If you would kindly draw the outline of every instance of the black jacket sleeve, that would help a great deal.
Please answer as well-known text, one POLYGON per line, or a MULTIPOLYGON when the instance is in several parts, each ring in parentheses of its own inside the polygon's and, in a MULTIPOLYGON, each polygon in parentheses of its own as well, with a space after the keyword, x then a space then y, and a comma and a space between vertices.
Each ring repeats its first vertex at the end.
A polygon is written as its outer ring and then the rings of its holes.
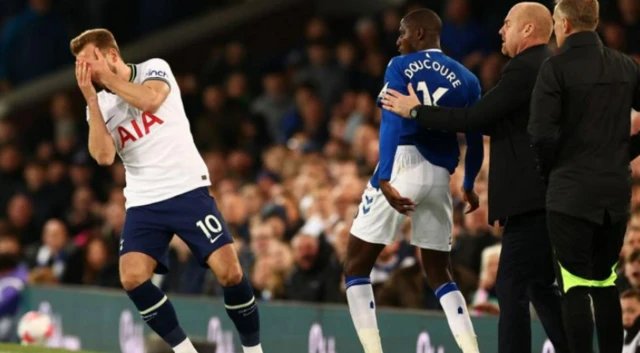
POLYGON ((482 131, 490 129, 494 124, 504 119, 508 119, 513 111, 520 109, 530 98, 530 93, 535 77, 527 77, 535 74, 526 64, 513 59, 505 68, 497 85, 483 96, 480 101, 468 108, 452 108, 429 106, 421 106, 419 112, 417 120, 421 127, 427 129, 435 129, 453 132, 459 132, 482 131))
POLYGON ((630 144, 630 161, 632 161, 640 155, 640 133, 639 133, 632 136, 631 135, 630 144))
POLYGON ((558 143, 561 113, 562 107, 561 96, 562 94, 559 80, 550 60, 546 60, 541 67, 533 92, 531 102, 531 114, 528 126, 528 131, 536 156, 541 175, 547 182, 554 163, 558 143))

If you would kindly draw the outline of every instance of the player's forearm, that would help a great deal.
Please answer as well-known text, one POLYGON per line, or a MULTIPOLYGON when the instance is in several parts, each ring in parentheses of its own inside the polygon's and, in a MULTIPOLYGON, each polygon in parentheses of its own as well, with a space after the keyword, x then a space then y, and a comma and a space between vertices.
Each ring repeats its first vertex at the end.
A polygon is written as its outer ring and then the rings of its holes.
POLYGON ((105 78, 103 82, 106 87, 124 100, 129 104, 134 107, 145 112, 152 113, 156 113, 162 103, 161 97, 152 88, 142 85, 133 83, 126 81, 115 75, 110 75, 109 77, 105 78))
POLYGON ((482 137, 479 133, 466 134, 467 144, 467 149, 465 159, 465 174, 463 184, 464 189, 468 191, 473 190, 474 186, 475 180, 481 169, 484 157, 484 149, 482 137))
POLYGON ((106 126, 98 104, 97 99, 88 101, 89 115, 89 127, 88 148, 91 156, 95 159, 98 164, 103 166, 112 164, 115 158, 115 144, 106 126))

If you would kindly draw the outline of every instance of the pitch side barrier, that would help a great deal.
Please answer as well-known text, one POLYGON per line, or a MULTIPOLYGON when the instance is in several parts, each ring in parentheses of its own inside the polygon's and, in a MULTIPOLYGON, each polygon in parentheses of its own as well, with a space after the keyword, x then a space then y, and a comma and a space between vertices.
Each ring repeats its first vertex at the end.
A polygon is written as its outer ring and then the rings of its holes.
MULTIPOLYGON (((149 347, 154 340, 151 333, 126 295, 118 291, 91 289, 83 287, 32 287, 27 289, 21 310, 39 310, 52 315, 56 329, 51 345, 71 349, 84 349, 104 352, 143 353, 147 347, 147 353, 159 353, 165 350, 149 347)), ((264 350, 285 353, 353 353, 362 351, 346 305, 311 305, 287 302, 260 302, 261 334, 264 350)), ((451 335, 446 318, 438 313, 378 309, 378 317, 383 345, 389 352, 450 353, 459 351, 451 335)), ((228 319, 223 302, 217 298, 170 295, 183 328, 194 341, 217 347, 216 353, 241 353, 241 345, 234 331, 233 323, 228 319)), ((481 352, 497 352, 497 319, 493 317, 477 317, 472 320, 479 338, 481 352)), ((536 320, 532 329, 533 352, 554 353, 552 345, 548 342, 540 324, 536 320)))

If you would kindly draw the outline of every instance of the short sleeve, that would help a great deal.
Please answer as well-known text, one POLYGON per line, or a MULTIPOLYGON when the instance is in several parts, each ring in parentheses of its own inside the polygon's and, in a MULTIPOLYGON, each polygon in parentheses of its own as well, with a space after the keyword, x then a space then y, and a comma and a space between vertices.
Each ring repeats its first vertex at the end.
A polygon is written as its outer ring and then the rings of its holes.
POLYGON ((171 69, 166 61, 159 59, 155 58, 148 61, 144 64, 144 69, 142 75, 141 82, 143 83, 150 80, 159 80, 166 82, 171 88, 170 80, 169 80, 172 75, 171 69))
POLYGON ((406 95, 408 94, 407 87, 407 83, 404 78, 402 73, 401 66, 401 57, 396 57, 391 59, 387 67, 385 74, 384 85, 377 99, 377 106, 381 108, 382 107, 381 100, 385 95, 388 89, 390 88, 401 93, 406 95))
POLYGON ((480 82, 476 76, 472 74, 469 91, 469 96, 467 104, 467 107, 473 106, 476 103, 481 99, 482 92, 482 88, 481 87, 480 82))

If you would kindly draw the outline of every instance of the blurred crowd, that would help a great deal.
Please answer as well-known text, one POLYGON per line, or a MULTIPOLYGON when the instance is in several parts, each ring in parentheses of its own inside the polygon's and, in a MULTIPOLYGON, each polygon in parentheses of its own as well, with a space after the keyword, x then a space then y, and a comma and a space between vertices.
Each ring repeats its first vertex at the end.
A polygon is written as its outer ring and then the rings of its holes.
POLYGON ((113 32, 121 45, 188 18, 202 13, 207 10, 222 7, 232 3, 239 3, 244 0, 93 0, 1 0, 0 5, 0 94, 29 81, 73 63, 69 50, 69 40, 85 29, 101 27, 108 28, 113 32))
MULTIPOLYGON (((381 114, 375 103, 389 59, 397 54, 396 43, 401 15, 428 2, 413 1, 398 9, 388 9, 375 16, 355 19, 352 26, 338 29, 329 19, 310 18, 297 46, 274 59, 260 60, 242 42, 230 41, 197 72, 184 72, 174 68, 196 143, 208 167, 213 185, 210 190, 233 233, 237 252, 258 299, 345 303, 342 268, 351 222, 357 212, 363 190, 378 161, 378 131, 381 114)), ((71 97, 60 93, 51 98, 48 116, 29 120, 0 119, 0 277, 14 271, 30 283, 87 285, 118 288, 117 244, 125 221, 123 189, 125 185, 124 168, 119 161, 107 168, 97 167, 86 150, 87 129, 83 106, 75 106, 71 97)), ((500 228, 487 223, 488 152, 475 186, 482 202, 479 210, 466 215, 461 193, 464 163, 452 175, 451 191, 455 207, 452 257, 454 278, 477 315, 499 313, 495 290, 500 252, 500 228)), ((494 87, 507 60, 501 53, 497 30, 511 3, 499 0, 491 6, 502 6, 488 16, 469 0, 437 1, 443 22, 442 49, 474 71, 480 78, 484 92, 494 87)), ((384 249, 371 275, 378 306, 439 310, 439 304, 426 282, 417 261, 418 252, 407 243, 411 236, 408 220, 400 240, 384 249)), ((211 272, 200 268, 178 236, 171 243, 171 273, 153 280, 169 293, 218 296, 223 293, 211 272)), ((621 0, 604 9, 600 32, 605 43, 640 58, 640 1, 621 0)), ((633 214, 619 269, 621 289, 640 288, 640 183, 634 184, 633 214)), ((640 119, 632 114, 634 132, 640 131, 640 119)), ((634 175, 640 178, 640 161, 633 165, 634 175)), ((461 161, 464 154, 464 138, 461 139, 461 161)))

